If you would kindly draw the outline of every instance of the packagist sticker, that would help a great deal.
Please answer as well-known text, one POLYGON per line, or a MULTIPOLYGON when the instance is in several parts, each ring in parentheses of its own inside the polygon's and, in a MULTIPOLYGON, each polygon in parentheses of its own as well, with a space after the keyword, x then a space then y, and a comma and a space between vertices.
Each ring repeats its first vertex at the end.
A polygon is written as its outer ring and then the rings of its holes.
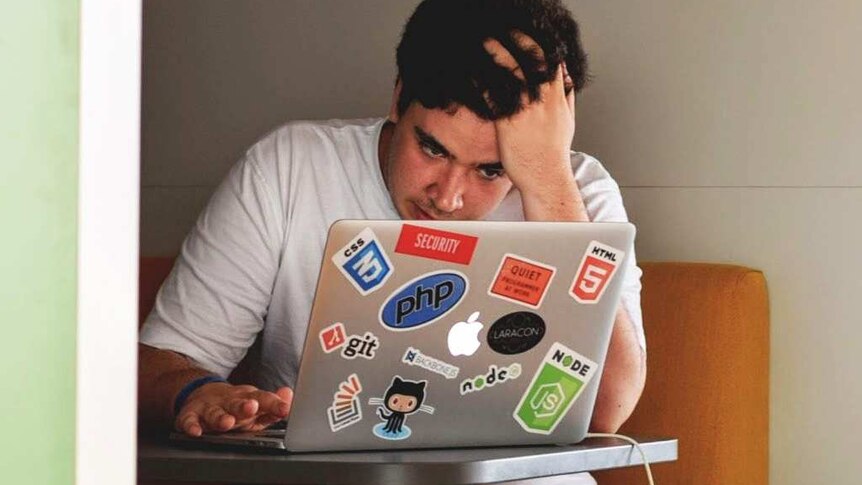
POLYGON ((366 228, 331 257, 333 262, 361 295, 365 296, 382 287, 393 272, 393 266, 371 228, 366 228))
POLYGON ((489 295, 536 309, 540 307, 556 271, 554 267, 512 254, 506 254, 501 262, 491 286, 488 291, 489 295))
POLYGON ((570 294, 577 302, 585 304, 594 304, 599 302, 609 282, 616 272, 624 257, 625 253, 619 250, 595 241, 591 241, 583 257, 570 290, 570 294))
POLYGON ((478 241, 478 237, 407 224, 404 223, 394 252, 415 256, 465 265, 469 265, 478 241))
POLYGON ((546 435, 551 434, 597 371, 597 365, 585 357, 559 343, 555 342, 539 366, 531 382, 514 412, 513 417, 526 432, 546 435))
POLYGON ((328 408, 327 415, 330 427, 333 433, 362 420, 362 411, 358 395, 362 390, 362 386, 356 373, 350 375, 346 381, 341 382, 338 389, 334 394, 332 405, 328 408))

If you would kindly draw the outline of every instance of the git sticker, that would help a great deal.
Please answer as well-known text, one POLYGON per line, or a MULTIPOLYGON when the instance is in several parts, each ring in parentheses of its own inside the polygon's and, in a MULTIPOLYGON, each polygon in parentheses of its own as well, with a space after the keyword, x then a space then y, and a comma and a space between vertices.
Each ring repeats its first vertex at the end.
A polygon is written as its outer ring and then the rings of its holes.
POLYGON ((351 374, 346 381, 341 382, 338 389, 333 396, 333 400, 332 404, 327 411, 327 415, 330 427, 334 433, 361 420, 362 416, 361 404, 358 395, 362 390, 362 386, 356 374, 351 374))
POLYGON ((342 323, 338 322, 323 329, 319 335, 320 341, 324 352, 329 353, 343 346, 346 341, 345 329, 342 323))
POLYGON ((371 228, 366 228, 357 236, 340 249, 332 258, 333 262, 361 295, 365 296, 382 287, 393 272, 393 266, 371 228))
POLYGON ((547 435, 551 434, 597 371, 597 365, 585 357, 555 341, 539 366, 530 384, 513 413, 514 418, 524 430, 531 433, 547 435))
POLYGON ((520 304, 536 309, 540 307, 556 271, 553 267, 512 254, 506 254, 503 258, 491 286, 488 291, 489 295, 520 304))
POLYGON ((407 224, 404 223, 394 252, 465 265, 469 265, 478 241, 478 237, 407 224))
POLYGON ((594 304, 599 302, 607 286, 623 259, 625 253, 619 250, 593 240, 588 246, 577 272, 569 294, 578 302, 584 304, 594 304))

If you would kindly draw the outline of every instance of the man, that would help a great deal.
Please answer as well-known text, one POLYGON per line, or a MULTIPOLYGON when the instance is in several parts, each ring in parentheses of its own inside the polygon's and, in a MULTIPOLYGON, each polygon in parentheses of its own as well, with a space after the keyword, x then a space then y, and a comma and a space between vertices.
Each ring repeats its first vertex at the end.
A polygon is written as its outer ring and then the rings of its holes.
MULTIPOLYGON (((183 245, 181 254, 140 334, 140 411, 143 419, 172 426, 188 434, 265 428, 288 415, 327 229, 337 219, 499 219, 545 221, 627 220, 618 187, 595 158, 569 151, 575 130, 575 93, 586 84, 586 63, 575 22, 557 0, 428 0, 419 5, 406 26, 397 51, 398 77, 387 119, 288 123, 256 143, 226 177, 183 245), (224 380, 258 337, 262 350, 254 363, 254 385, 231 385, 224 380)), ((645 381, 645 352, 639 303, 640 273, 633 258, 616 318, 591 427, 595 431, 614 432, 633 410, 645 381)))

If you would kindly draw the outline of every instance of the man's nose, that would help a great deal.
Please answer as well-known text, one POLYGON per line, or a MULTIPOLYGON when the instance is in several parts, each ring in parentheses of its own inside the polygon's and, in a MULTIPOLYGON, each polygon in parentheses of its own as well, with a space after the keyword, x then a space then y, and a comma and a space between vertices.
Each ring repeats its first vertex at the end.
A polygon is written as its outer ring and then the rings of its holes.
POLYGON ((466 173, 458 168, 450 166, 444 171, 433 185, 429 189, 429 195, 438 211, 445 213, 453 213, 463 207, 463 194, 466 181, 466 173))

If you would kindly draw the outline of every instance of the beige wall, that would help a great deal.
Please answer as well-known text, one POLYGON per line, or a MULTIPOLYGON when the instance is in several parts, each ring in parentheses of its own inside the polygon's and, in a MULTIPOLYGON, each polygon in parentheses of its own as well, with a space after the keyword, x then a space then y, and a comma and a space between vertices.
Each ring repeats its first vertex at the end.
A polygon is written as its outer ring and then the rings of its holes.
MULTIPOLYGON (((566 1, 581 21, 596 80, 579 99, 577 148, 598 155, 620 182, 630 215, 639 228, 638 251, 642 260, 694 260, 738 263, 764 269, 769 282, 772 308, 771 482, 776 484, 855 483, 862 474, 861 448, 862 394, 857 369, 862 369, 862 318, 853 302, 862 292, 862 255, 862 156, 862 65, 858 48, 862 43, 862 5, 856 0, 715 1, 699 2, 656 0, 650 2, 566 1)), ((175 254, 183 236, 216 183, 246 146, 285 119, 383 115, 390 97, 396 39, 415 1, 245 1, 241 2, 150 0, 145 2, 143 91, 142 254, 175 254)))

